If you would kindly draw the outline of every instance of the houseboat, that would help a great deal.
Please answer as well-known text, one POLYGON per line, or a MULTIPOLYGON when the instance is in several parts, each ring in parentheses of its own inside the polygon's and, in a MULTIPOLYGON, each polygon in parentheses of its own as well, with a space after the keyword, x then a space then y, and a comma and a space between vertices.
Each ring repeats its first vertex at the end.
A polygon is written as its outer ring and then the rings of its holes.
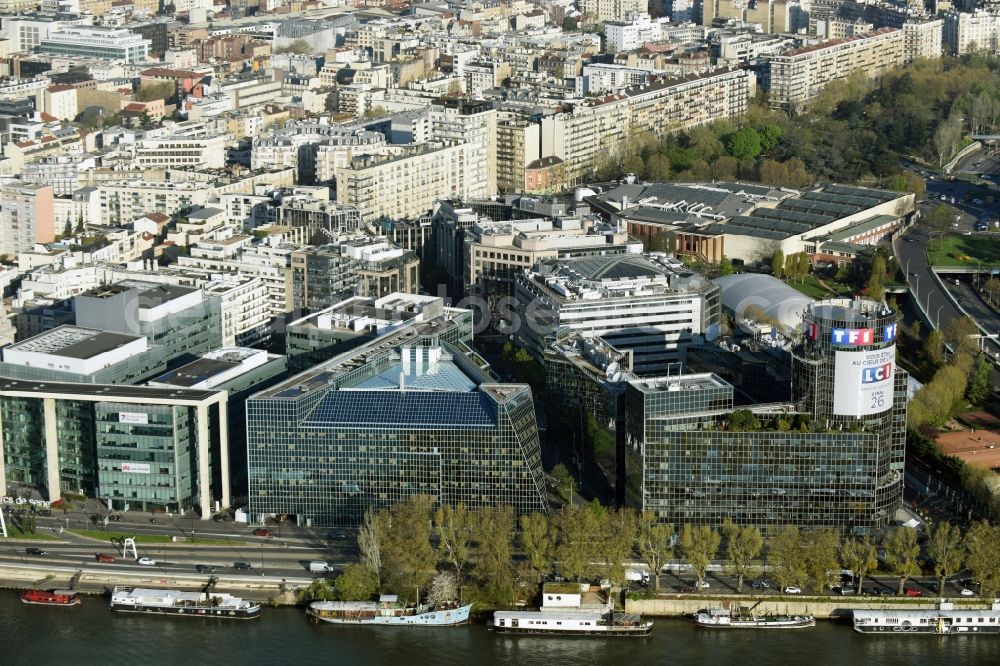
POLYGON ((860 633, 873 634, 893 634, 908 633, 950 635, 1000 634, 1000 603, 994 602, 990 609, 955 609, 951 602, 942 602, 937 609, 928 610, 920 609, 889 609, 853 610, 854 629, 860 633))
POLYGON ((380 595, 378 601, 318 601, 310 604, 306 615, 315 620, 335 624, 362 625, 419 626, 454 626, 468 623, 472 604, 463 605, 453 604, 435 606, 422 604, 408 606, 400 602, 397 595, 380 595))
POLYGON ((491 627, 496 633, 565 636, 642 637, 650 635, 653 623, 637 615, 615 611, 613 601, 606 587, 594 586, 584 583, 548 583, 543 586, 541 608, 536 611, 498 611, 494 613, 491 627))
POLYGON ((110 606, 113 611, 178 616, 227 619, 251 619, 259 617, 260 605, 248 600, 217 592, 187 592, 183 591, 121 587, 116 587, 112 592, 110 606))
POLYGON ((60 606, 73 606, 81 603, 80 595, 77 592, 69 590, 37 590, 34 589, 22 591, 19 595, 21 601, 26 604, 33 605, 60 606))
POLYGON ((756 615, 749 611, 738 610, 734 611, 719 608, 701 610, 694 614, 693 620, 697 626, 706 628, 741 629, 794 629, 811 627, 815 626, 815 617, 811 615, 788 616, 784 615, 756 615))

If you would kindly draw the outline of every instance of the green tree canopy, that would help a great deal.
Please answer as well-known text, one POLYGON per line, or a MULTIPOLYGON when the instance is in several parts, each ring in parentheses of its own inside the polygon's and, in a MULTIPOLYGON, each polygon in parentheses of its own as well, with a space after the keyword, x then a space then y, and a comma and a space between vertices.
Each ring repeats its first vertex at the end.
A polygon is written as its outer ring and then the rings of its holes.
POLYGON ((899 527, 892 530, 885 544, 885 559, 886 565, 890 572, 899 578, 899 585, 897 593, 902 596, 906 580, 920 573, 918 560, 920 549, 915 529, 908 527, 899 527))
POLYGON ((762 151, 762 147, 761 138, 757 131, 748 126, 740 129, 727 137, 726 144, 726 148, 729 154, 738 160, 747 160, 754 159, 760 155, 762 151))

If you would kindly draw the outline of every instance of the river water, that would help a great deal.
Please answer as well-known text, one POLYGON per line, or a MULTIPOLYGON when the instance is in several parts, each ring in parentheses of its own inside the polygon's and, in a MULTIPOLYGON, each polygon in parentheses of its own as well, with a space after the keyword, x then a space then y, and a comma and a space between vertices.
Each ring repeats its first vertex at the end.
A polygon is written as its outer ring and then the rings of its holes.
POLYGON ((685 620, 656 618, 652 637, 645 639, 568 639, 497 636, 481 625, 442 629, 355 627, 313 624, 300 609, 263 609, 261 619, 246 622, 189 618, 121 615, 109 611, 105 598, 85 597, 81 606, 70 608, 23 606, 12 591, 0 589, 0 637, 4 653, 0 663, 69 666, 99 664, 157 665, 286 664, 437 666, 441 665, 540 664, 547 666, 575 665, 744 664, 781 666, 839 664, 865 666, 964 664, 983 666, 1000 663, 1000 636, 872 636, 855 633, 847 624, 821 622, 814 628, 789 631, 717 631, 698 629, 685 620))

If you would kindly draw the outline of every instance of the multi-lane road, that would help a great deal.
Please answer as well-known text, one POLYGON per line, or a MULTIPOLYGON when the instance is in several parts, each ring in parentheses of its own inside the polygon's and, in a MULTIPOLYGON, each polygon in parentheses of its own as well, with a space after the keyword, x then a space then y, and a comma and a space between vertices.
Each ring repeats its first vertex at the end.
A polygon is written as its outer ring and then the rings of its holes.
POLYGON ((0 562, 40 567, 85 567, 89 571, 109 570, 156 574, 211 574, 231 576, 306 577, 313 575, 308 570, 308 561, 323 560, 338 569, 357 559, 356 545, 347 533, 335 532, 338 538, 328 539, 326 532, 285 528, 279 538, 276 527, 271 537, 254 536, 252 527, 240 524, 182 520, 172 524, 154 524, 136 515, 137 522, 111 523, 106 529, 110 532, 107 539, 82 537, 73 532, 85 528, 92 531, 96 527, 78 518, 37 517, 38 532, 57 537, 53 540, 28 542, 23 540, 9 539, 0 542, 0 562), (139 537, 136 547, 138 557, 153 560, 154 565, 140 565, 130 551, 124 556, 120 545, 112 541, 112 534, 125 534, 139 537), (179 537, 179 542, 143 543, 141 537, 154 535, 160 537, 179 537), (114 563, 98 562, 97 554, 106 554, 114 558, 114 563), (27 548, 40 548, 45 555, 29 554, 27 548), (196 543, 185 543, 184 538, 193 538, 196 543), (215 571, 205 570, 206 565, 215 571))

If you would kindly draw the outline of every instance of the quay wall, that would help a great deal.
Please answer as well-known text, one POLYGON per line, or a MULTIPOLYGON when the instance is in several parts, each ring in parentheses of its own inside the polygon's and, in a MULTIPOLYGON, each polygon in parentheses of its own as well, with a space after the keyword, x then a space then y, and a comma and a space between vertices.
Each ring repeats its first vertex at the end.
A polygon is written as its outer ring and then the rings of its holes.
MULTIPOLYGON (((860 597, 831 600, 823 597, 812 597, 790 598, 786 596, 777 596, 773 599, 747 595, 719 595, 692 597, 686 595, 666 598, 644 599, 626 599, 625 612, 640 614, 644 616, 683 616, 692 614, 703 608, 735 608, 739 606, 747 608, 761 601, 754 609, 754 613, 760 615, 812 615, 819 619, 850 619, 853 609, 937 609, 938 599, 882 601, 860 597)), ((989 600, 948 599, 956 609, 989 608, 989 600)))

